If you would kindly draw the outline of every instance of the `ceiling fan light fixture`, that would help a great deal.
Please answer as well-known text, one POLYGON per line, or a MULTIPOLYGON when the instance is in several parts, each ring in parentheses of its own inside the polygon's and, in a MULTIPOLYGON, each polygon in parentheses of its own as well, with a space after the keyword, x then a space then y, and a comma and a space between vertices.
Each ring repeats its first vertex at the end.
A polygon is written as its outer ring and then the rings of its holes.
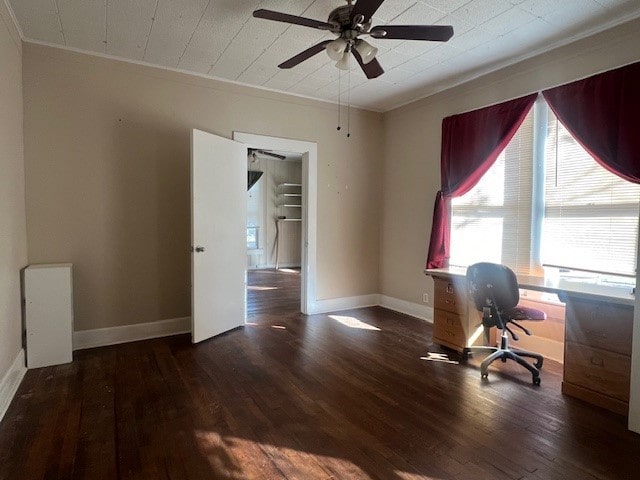
POLYGON ((335 65, 338 69, 342 70, 346 70, 345 71, 350 69, 349 58, 350 56, 348 51, 345 51, 342 56, 337 62, 335 65))
POLYGON ((337 38, 326 45, 326 51, 328 56, 333 60, 337 62, 341 61, 343 57, 348 44, 345 40, 341 38, 337 38))
POLYGON ((366 64, 372 61, 378 53, 378 49, 364 40, 358 40, 356 45, 356 49, 360 55, 364 64, 366 64))

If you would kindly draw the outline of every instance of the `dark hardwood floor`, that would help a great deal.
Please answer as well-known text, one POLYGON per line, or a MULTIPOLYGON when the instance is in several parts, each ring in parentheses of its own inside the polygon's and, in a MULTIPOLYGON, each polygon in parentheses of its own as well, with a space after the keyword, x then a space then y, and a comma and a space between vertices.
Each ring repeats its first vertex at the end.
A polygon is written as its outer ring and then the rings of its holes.
POLYGON ((268 314, 295 313, 300 311, 301 278, 299 269, 264 269, 262 270, 248 270, 247 275, 247 315, 248 319, 257 314, 268 314))
MULTIPOLYGON (((546 362, 540 387, 532 387, 528 372, 509 363, 493 366, 488 381, 481 381, 476 358, 467 365, 458 364, 454 355, 431 345, 431 326, 422 321, 377 307, 308 317, 297 313, 297 306, 276 312, 263 297, 263 311, 255 306, 245 327, 193 346, 185 335, 76 352, 70 365, 30 370, 0 426, 0 479, 371 479, 639 479, 640 436, 627 431, 624 418, 560 394, 561 366, 546 362)), ((284 293, 275 289, 256 292, 284 293)))

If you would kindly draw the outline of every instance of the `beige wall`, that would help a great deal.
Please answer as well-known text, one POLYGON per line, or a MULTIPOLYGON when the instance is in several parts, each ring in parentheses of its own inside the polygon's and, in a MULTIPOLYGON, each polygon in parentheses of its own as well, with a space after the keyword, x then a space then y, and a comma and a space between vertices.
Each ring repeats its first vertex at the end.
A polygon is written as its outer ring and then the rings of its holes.
POLYGON ((194 127, 229 138, 238 131, 310 141, 318 143, 318 191, 317 294, 319 299, 369 294, 378 292, 379 220, 382 149, 382 115, 352 110, 350 140, 335 131, 335 106, 178 73, 29 44, 24 45, 25 149, 29 262, 72 262, 74 266, 75 329, 82 330, 188 316, 190 312, 189 130, 194 127))
POLYGON ((383 203, 380 256, 380 285, 382 294, 421 304, 423 291, 428 293, 433 306, 433 282, 422 273, 425 267, 435 196, 440 187, 440 166, 441 124, 444 117, 504 101, 640 60, 640 50, 631 46, 640 45, 640 19, 530 59, 433 96, 413 103, 385 114, 385 147, 383 177, 383 203))
POLYGON ((0 380, 2 380, 21 348, 20 270, 27 262, 25 217, 23 138, 23 126, 21 44, 19 35, 14 26, 4 3, 0 1, 0 380))

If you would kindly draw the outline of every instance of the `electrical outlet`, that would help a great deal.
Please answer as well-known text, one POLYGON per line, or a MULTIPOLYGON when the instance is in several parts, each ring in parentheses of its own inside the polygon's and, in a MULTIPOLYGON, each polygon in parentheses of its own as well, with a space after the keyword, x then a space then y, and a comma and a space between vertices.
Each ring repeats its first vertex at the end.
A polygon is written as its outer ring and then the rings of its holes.
POLYGON ((429 294, 427 293, 423 293, 423 298, 422 296, 423 303, 427 303, 428 305, 429 301, 429 294))

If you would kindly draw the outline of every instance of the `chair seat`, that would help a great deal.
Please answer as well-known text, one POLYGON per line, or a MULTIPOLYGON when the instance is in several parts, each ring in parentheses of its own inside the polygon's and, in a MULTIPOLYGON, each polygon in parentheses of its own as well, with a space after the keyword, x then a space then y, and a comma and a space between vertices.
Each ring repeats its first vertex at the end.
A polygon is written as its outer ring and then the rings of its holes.
POLYGON ((518 321, 522 320, 535 321, 541 321, 546 320, 547 316, 545 312, 534 308, 517 305, 517 306, 510 309, 507 309, 501 312, 503 318, 506 322, 513 320, 518 321))

